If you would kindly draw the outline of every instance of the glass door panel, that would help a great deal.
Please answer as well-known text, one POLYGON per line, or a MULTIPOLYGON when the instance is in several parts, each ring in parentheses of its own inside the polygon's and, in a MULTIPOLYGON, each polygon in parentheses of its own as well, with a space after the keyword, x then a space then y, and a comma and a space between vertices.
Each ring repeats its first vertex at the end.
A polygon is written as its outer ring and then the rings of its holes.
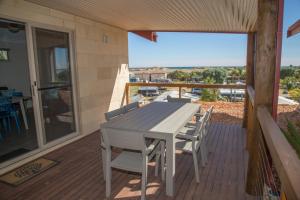
POLYGON ((46 143, 61 138, 70 134, 76 132, 76 126, 73 101, 73 91, 70 58, 70 37, 69 33, 50 30, 39 28, 34 28, 33 31, 37 77, 37 87, 41 108, 41 115, 44 134, 44 143, 46 143))
POLYGON ((0 165, 5 162, 13 160, 25 154, 37 149, 39 146, 36 128, 35 117, 36 110, 35 103, 35 99, 31 90, 30 70, 28 61, 27 42, 25 25, 26 24, 4 19, 0 19, 0 165))

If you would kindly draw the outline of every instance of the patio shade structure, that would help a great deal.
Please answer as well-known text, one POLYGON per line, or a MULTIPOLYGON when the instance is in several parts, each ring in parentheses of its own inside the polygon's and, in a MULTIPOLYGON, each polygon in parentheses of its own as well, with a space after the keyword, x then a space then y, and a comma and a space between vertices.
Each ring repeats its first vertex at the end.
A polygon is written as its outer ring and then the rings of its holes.
POLYGON ((290 37, 295 35, 299 33, 300 33, 300 19, 298 20, 297 20, 294 24, 289 27, 287 33, 287 37, 290 37))
POLYGON ((29 1, 48 7, 92 19, 93 20, 106 23, 130 31, 181 31, 185 32, 189 31, 200 32, 216 32, 245 33, 255 31, 255 25, 257 17, 257 0, 249 0, 245 1, 235 0, 222 1, 216 0, 174 0, 112 0, 76 0, 72 1, 58 0, 29 0, 29 1))

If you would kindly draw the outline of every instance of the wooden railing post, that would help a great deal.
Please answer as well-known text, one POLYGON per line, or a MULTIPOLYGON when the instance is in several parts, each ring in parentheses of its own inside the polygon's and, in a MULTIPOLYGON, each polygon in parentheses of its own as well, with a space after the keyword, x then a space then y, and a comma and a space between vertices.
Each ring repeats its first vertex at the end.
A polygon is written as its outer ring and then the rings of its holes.
POLYGON ((181 95, 182 91, 182 89, 183 88, 179 87, 179 98, 183 97, 182 96, 182 93, 181 95))
POLYGON ((130 98, 129 94, 130 96, 130 90, 129 92, 130 87, 128 83, 127 83, 125 87, 125 90, 126 94, 125 92, 126 98, 126 104, 129 104, 130 98))
POLYGON ((261 174, 259 173, 258 166, 261 166, 261 162, 257 146, 259 145, 259 139, 262 133, 257 117, 257 110, 258 106, 265 105, 270 113, 272 110, 272 105, 274 93, 275 77, 276 50, 277 48, 276 43, 277 39, 276 35, 277 31, 277 26, 279 6, 279 0, 275 0, 271 1, 267 0, 260 0, 258 3, 258 15, 256 27, 257 32, 256 33, 255 58, 254 83, 255 89, 254 110, 253 129, 253 133, 249 139, 249 157, 247 177, 246 190, 249 194, 258 195, 256 191, 258 186, 257 181, 261 179, 261 174))
MULTIPOLYGON (((255 33, 248 33, 247 46, 247 50, 246 77, 246 86, 253 86, 254 84, 254 64, 255 46, 255 33)), ((247 124, 249 120, 248 117, 252 117, 247 113, 249 112, 248 109, 250 105, 248 92, 245 92, 244 112, 243 121, 243 126, 244 128, 247 127, 247 124)), ((252 134, 248 131, 247 129, 247 134, 252 134)))

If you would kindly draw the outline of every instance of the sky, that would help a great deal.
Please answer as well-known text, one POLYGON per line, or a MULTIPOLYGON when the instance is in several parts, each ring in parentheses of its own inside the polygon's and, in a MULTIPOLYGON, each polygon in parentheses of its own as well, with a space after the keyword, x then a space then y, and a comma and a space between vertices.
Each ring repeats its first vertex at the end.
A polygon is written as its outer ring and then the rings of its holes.
MULTIPOLYGON (((147 40, 132 33, 129 33, 128 37, 129 47, 129 67, 145 67, 162 66, 166 67, 185 66, 244 66, 246 62, 246 52, 247 36, 244 34, 235 34, 191 33, 166 33, 158 32, 158 41, 155 43, 147 40)), ((282 66, 293 65, 300 65, 300 34, 294 36, 290 38, 286 38, 286 33, 289 26, 296 22, 300 17, 300 0, 285 0, 283 31, 282 66)))

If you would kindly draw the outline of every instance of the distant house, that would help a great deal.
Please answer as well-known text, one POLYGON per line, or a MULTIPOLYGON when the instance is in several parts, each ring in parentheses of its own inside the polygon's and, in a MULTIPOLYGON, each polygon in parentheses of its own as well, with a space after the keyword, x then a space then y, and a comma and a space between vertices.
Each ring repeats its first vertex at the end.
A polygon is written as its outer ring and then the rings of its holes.
POLYGON ((159 94, 159 92, 158 87, 140 87, 138 91, 138 93, 144 96, 158 96, 159 94))
POLYGON ((164 80, 167 79, 167 75, 166 71, 160 70, 162 71, 158 70, 144 70, 140 71, 136 71, 131 73, 135 76, 133 77, 135 77, 140 79, 141 81, 148 82, 156 81, 162 79, 164 80))

